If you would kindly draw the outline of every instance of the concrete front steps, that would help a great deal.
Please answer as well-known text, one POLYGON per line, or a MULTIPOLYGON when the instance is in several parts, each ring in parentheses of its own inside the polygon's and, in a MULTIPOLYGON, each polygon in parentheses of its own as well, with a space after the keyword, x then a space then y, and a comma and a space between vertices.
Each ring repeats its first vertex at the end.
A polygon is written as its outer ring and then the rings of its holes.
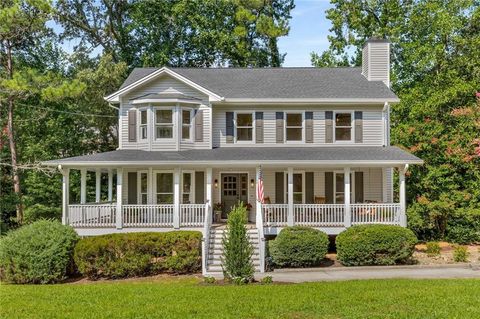
MULTIPOLYGON (((217 227, 210 230, 208 254, 207 271, 207 275, 212 276, 223 276, 223 273, 221 257, 223 254, 223 248, 222 241, 225 229, 224 227, 217 227)), ((259 239, 258 230, 255 228, 251 228, 247 230, 247 232, 250 241, 254 249, 252 257, 252 261, 256 272, 260 272, 259 245, 259 239)))

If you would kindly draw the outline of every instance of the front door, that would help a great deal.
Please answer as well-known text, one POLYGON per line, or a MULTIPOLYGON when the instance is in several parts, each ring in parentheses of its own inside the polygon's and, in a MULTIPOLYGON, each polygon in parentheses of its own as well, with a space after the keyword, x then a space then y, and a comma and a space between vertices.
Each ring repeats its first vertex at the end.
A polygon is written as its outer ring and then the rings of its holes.
POLYGON ((238 201, 242 201, 246 206, 248 199, 248 175, 245 173, 240 173, 232 174, 228 173, 221 175, 222 186, 221 193, 221 201, 223 205, 222 218, 226 219, 228 214, 231 210, 233 206, 237 204, 238 201))

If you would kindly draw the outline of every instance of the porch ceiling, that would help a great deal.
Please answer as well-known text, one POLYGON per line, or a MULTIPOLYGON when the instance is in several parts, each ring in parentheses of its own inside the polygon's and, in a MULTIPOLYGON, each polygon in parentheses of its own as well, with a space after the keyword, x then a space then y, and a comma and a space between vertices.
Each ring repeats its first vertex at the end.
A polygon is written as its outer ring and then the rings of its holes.
POLYGON ((62 165, 66 167, 94 166, 99 167, 151 165, 213 165, 217 166, 238 164, 243 166, 280 165, 361 166, 392 166, 408 164, 423 164, 422 160, 415 156, 394 146, 385 147, 347 146, 338 147, 334 146, 326 147, 228 147, 201 150, 167 151, 119 150, 82 156, 54 160, 43 162, 44 165, 53 166, 62 165))

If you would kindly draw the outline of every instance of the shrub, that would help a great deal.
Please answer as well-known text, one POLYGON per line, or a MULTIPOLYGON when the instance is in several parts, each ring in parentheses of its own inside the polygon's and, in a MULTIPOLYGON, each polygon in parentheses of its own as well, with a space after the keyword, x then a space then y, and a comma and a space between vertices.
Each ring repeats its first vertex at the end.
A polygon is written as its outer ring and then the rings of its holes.
POLYGON ((271 284, 273 283, 273 279, 272 276, 266 276, 261 279, 261 284, 266 285, 271 284))
POLYGON ((76 232, 71 227, 63 225, 59 221, 40 220, 10 232, 4 237, 0 239, 0 273, 3 279, 9 282, 16 283, 26 283, 41 284, 58 282, 65 279, 72 269, 73 261, 72 263, 73 250, 78 239, 76 232))
POLYGON ((275 240, 269 241, 269 250, 274 264, 281 267, 305 267, 318 265, 325 256, 328 250, 329 242, 327 234, 318 230, 309 227, 297 226, 283 228, 275 240))
POLYGON ((404 263, 412 256, 417 239, 411 230, 399 226, 389 225, 358 225, 350 228, 339 234, 336 239, 337 259, 344 265, 349 266, 372 265, 391 265, 399 263, 404 263))
POLYGON ((150 275, 161 273, 188 273, 197 272, 201 267, 201 233, 193 231, 175 231, 159 233, 150 232, 146 233, 134 233, 112 234, 85 238, 79 241, 75 248, 74 258, 80 272, 91 279, 104 278, 119 278, 150 275))
POLYGON ((473 227, 470 225, 463 225, 460 223, 456 225, 451 225, 447 230, 446 239, 450 242, 460 244, 467 244, 476 243, 480 242, 480 227, 473 227))
POLYGON ((433 257, 441 255, 440 254, 441 249, 440 246, 438 242, 427 242, 426 245, 426 252, 429 257, 433 257))
POLYGON ((228 216, 227 228, 222 239, 223 248, 222 265, 223 271, 225 278, 232 280, 235 283, 248 282, 253 279, 254 269, 251 259, 253 252, 253 247, 249 240, 246 226, 247 218, 247 208, 240 203, 236 206, 235 206, 228 216))
POLYGON ((207 276, 205 277, 204 278, 204 282, 208 284, 214 284, 216 283, 216 279, 215 277, 207 276))
POLYGON ((453 254, 453 258, 455 262, 468 262, 469 253, 466 246, 455 245, 454 247, 453 254))

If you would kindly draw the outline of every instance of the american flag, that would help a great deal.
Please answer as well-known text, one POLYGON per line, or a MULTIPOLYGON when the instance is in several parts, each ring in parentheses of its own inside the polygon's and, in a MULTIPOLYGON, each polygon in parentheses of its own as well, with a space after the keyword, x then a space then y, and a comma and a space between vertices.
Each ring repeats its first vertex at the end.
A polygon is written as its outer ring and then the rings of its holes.
POLYGON ((264 191, 263 176, 262 171, 260 166, 259 172, 257 178, 257 201, 258 201, 263 204, 264 202, 264 191))

